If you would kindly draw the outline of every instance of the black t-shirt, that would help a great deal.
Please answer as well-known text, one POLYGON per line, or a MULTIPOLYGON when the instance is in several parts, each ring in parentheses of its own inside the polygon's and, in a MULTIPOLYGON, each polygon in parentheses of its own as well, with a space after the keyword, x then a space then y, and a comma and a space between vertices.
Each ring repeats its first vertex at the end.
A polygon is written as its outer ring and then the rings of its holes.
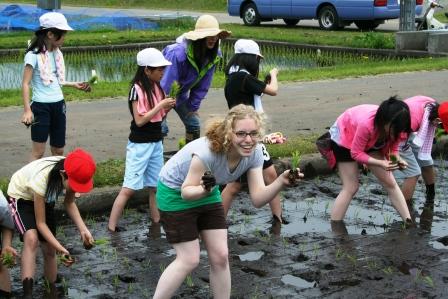
POLYGON ((227 78, 224 90, 229 109, 239 104, 242 104, 254 106, 254 95, 261 95, 266 87, 266 83, 247 73, 242 71, 231 73, 227 78))

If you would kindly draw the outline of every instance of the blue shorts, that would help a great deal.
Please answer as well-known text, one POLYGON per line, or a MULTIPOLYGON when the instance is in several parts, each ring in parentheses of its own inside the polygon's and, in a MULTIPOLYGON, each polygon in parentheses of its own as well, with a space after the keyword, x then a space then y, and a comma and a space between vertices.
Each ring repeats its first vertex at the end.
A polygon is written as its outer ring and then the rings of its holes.
POLYGON ((58 148, 62 148, 65 146, 66 132, 66 109, 65 100, 51 103, 32 102, 31 107, 34 117, 34 123, 31 127, 31 137, 32 141, 40 143, 46 143, 49 135, 50 137, 50 146, 58 148))
POLYGON ((156 187, 160 171, 164 163, 163 156, 163 146, 162 141, 146 143, 135 143, 128 141, 127 148, 125 172, 123 186, 124 187, 134 190, 139 190, 145 187, 156 187))
MULTIPOLYGON (((195 132, 200 131, 200 119, 197 113, 189 113, 191 112, 188 108, 188 100, 180 105, 175 107, 174 109, 179 116, 184 125, 187 132, 195 132)), ((166 118, 162 121, 162 132, 164 136, 167 136, 169 130, 166 118)))

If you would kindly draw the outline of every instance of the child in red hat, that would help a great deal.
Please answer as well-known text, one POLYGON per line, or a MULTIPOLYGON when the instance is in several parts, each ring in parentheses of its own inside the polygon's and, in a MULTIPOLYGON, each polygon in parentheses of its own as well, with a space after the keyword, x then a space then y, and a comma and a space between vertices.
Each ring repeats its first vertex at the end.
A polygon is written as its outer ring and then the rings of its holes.
POLYGON ((70 256, 70 252, 56 239, 56 219, 54 211, 55 203, 59 196, 65 192, 64 205, 69 216, 77 226, 84 244, 92 245, 94 241, 80 214, 75 201, 75 193, 88 193, 93 187, 93 178, 96 168, 95 161, 89 153, 81 149, 77 149, 65 156, 55 156, 42 158, 31 162, 14 173, 10 181, 7 193, 15 225, 20 234, 20 239, 24 242, 22 251, 21 266, 21 275, 24 293, 24 298, 33 298, 32 292, 36 263, 36 256, 39 243, 41 243, 44 259, 44 275, 50 286, 51 292, 55 291, 54 284, 57 274, 56 252, 70 256))

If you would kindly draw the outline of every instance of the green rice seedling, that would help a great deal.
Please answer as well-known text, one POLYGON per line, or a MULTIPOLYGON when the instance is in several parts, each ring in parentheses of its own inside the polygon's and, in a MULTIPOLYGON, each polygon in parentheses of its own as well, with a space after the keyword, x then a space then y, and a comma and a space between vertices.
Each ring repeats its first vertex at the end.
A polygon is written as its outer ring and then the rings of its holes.
POLYGON ((96 278, 98 282, 102 283, 103 279, 103 275, 101 271, 95 273, 95 278, 96 278))
POLYGON ((130 269, 130 262, 128 258, 126 257, 125 257, 122 259, 124 267, 128 270, 130 269))
POLYGON ((327 213, 330 203, 328 200, 325 205, 325 207, 324 214, 327 215, 327 213))
POLYGON ((98 82, 98 76, 95 69, 92 69, 91 72, 91 77, 88 81, 89 84, 97 84, 98 82))
POLYGON ((316 260, 317 260, 318 253, 319 247, 317 244, 314 244, 313 247, 313 254, 316 260))
POLYGON ((99 239, 95 239, 94 244, 96 246, 101 246, 108 245, 110 242, 111 241, 107 238, 97 238, 99 239))
POLYGON ((292 153, 291 162, 291 168, 288 175, 288 178, 291 183, 294 184, 300 179, 298 168, 301 158, 299 151, 295 151, 292 153))
POLYGON ((354 213, 354 217, 355 223, 358 223, 359 219, 359 213, 360 213, 359 209, 356 209, 354 213))
POLYGON ((339 248, 337 248, 336 251, 336 260, 338 261, 344 257, 345 255, 345 253, 343 249, 339 248))
POLYGON ((289 242, 287 238, 286 237, 282 237, 282 241, 284 253, 286 250, 287 245, 288 247, 289 242))
POLYGON ((424 277, 423 275, 423 280, 426 284, 432 288, 435 288, 435 285, 433 279, 430 277, 432 276, 426 275, 424 277))
POLYGON ((58 259, 59 263, 65 265, 63 266, 70 267, 74 262, 75 264, 75 259, 70 255, 66 254, 62 254, 58 256, 58 259))
POLYGON ((356 267, 357 265, 358 260, 357 259, 356 255, 346 254, 346 258, 350 261, 353 266, 356 267))
POLYGON ((112 280, 112 284, 115 290, 116 289, 119 287, 119 279, 118 275, 114 275, 113 279, 112 280))
POLYGON ((193 278, 192 280, 192 275, 190 274, 189 273, 186 277, 186 278, 185 282, 188 287, 192 288, 194 285, 193 278))
POLYGON ((68 294, 68 284, 64 276, 61 281, 61 282, 63 289, 64 296, 67 296, 68 294))
POLYGON ((50 284, 49 279, 48 281, 45 277, 44 280, 44 288, 46 293, 49 294, 51 291, 50 284))
POLYGON ((183 148, 186 144, 186 141, 184 137, 180 137, 182 138, 179 138, 178 143, 178 148, 179 150, 183 148))
POLYGON ((134 289, 134 285, 131 281, 128 285, 127 291, 129 292, 127 293, 131 293, 129 294, 133 293, 134 289))
POLYGON ((368 260, 367 262, 367 266, 369 270, 374 271, 378 269, 378 265, 376 261, 374 260, 368 260))
POLYGON ((391 275, 394 271, 394 269, 390 266, 384 268, 383 267, 382 272, 388 275, 391 275))
POLYGON ((9 252, 4 252, 1 257, 1 259, 2 265, 3 265, 7 268, 12 268, 15 264, 15 260, 13 254, 12 254, 9 252))
POLYGON ((392 217, 390 214, 383 214, 384 224, 385 227, 389 227, 391 223, 392 217))
POLYGON ((159 264, 159 268, 161 273, 162 273, 165 271, 166 265, 164 263, 160 263, 162 264, 159 264))
POLYGON ((176 99, 179 94, 181 90, 181 87, 178 81, 174 80, 171 86, 169 94, 169 97, 172 98, 176 99))

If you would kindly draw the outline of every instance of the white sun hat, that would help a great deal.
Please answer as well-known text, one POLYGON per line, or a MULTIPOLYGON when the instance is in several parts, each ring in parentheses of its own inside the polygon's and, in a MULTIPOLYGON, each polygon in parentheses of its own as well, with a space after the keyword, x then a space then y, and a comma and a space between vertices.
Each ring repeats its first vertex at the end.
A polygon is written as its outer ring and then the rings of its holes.
POLYGON ((197 20, 195 26, 195 30, 185 33, 184 36, 186 39, 195 41, 196 40, 208 37, 217 36, 221 39, 227 38, 232 32, 219 28, 219 24, 217 20, 214 16, 208 15, 201 15, 197 20))
POLYGON ((40 16, 39 21, 41 27, 45 29, 54 28, 61 30, 68 31, 73 31, 74 29, 68 25, 68 23, 64 15, 60 13, 56 12, 49 12, 40 16))
POLYGON ((255 41, 246 39, 240 39, 235 42, 234 46, 235 54, 251 54, 259 56, 262 58, 264 57, 261 55, 259 46, 255 41))
POLYGON ((164 58, 163 54, 157 49, 153 48, 145 48, 137 53, 137 64, 140 66, 158 67, 171 65, 172 63, 164 58))

